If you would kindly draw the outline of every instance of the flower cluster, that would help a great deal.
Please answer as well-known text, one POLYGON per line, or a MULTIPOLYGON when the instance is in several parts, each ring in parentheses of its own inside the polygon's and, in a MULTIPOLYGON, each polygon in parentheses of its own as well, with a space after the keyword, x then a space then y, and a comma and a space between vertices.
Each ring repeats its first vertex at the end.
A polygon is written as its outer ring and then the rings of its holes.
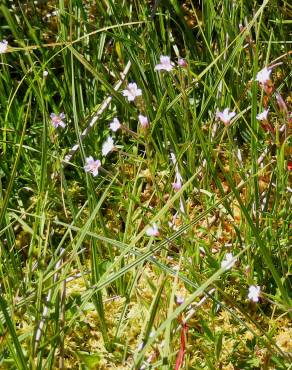
MULTIPOLYGON (((160 63, 157 64, 154 69, 157 71, 164 71, 168 72, 172 71, 175 65, 171 60, 169 56, 160 55, 160 63)), ((177 63, 178 65, 179 66, 183 68, 187 68, 188 66, 187 62, 183 58, 179 58, 177 63)))

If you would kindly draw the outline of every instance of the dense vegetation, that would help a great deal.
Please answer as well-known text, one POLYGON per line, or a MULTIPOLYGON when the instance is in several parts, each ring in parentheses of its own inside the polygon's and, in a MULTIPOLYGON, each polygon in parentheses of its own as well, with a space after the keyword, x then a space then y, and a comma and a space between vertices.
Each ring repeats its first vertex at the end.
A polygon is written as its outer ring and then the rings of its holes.
POLYGON ((110 0, 2 1, 0 8, 0 369, 278 369, 292 369, 291 278, 291 175, 292 165, 291 24, 292 8, 289 1, 267 0, 261 2, 249 0, 155 0, 110 0))

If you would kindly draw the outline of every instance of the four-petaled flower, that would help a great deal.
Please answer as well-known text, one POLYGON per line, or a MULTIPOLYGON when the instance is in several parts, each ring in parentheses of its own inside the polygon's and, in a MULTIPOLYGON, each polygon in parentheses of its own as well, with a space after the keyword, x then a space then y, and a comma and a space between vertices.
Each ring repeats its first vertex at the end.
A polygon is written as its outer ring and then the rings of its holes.
POLYGON ((159 232, 158 227, 156 223, 152 223, 154 224, 150 227, 146 229, 146 235, 149 236, 159 236, 159 232))
POLYGON ((1 41, 0 44, 0 54, 5 53, 7 51, 8 47, 8 43, 5 39, 1 41))
POLYGON ((100 160, 93 160, 95 159, 91 156, 90 156, 86 158, 86 165, 84 167, 85 172, 90 172, 95 177, 97 176, 99 172, 99 168, 101 167, 101 163, 100 160))
POLYGON ((149 125, 148 118, 145 116, 141 114, 139 114, 138 118, 142 128, 144 128, 144 129, 148 127, 149 125))
POLYGON ((221 264, 221 268, 223 268, 227 270, 232 268, 235 263, 236 263, 237 259, 233 257, 233 254, 231 253, 226 253, 224 260, 222 260, 221 264))
POLYGON ((118 118, 114 118, 112 122, 109 125, 110 130, 114 132, 118 131, 121 127, 121 123, 119 122, 118 118))
POLYGON ((104 143, 103 142, 102 149, 102 155, 105 156, 112 151, 113 151, 115 147, 114 144, 113 138, 110 135, 104 143))
POLYGON ((50 114, 51 122, 54 128, 58 128, 59 126, 63 128, 65 128, 66 125, 64 121, 63 120, 65 119, 65 115, 63 112, 58 115, 57 115, 54 113, 52 113, 50 114))
POLYGON ((248 297, 248 299, 254 302, 258 302, 259 301, 260 293, 261 289, 260 286, 251 285, 249 288, 248 297))
POLYGON ((267 121, 267 117, 268 115, 269 109, 265 109, 263 112, 259 113, 256 117, 257 120, 262 121, 267 121))
POLYGON ((256 81, 263 85, 267 84, 270 80, 270 75, 272 71, 272 69, 265 67, 257 73, 256 77, 256 81))
POLYGON ((229 112, 229 108, 225 108, 222 113, 218 111, 216 114, 216 117, 220 119, 225 125, 229 125, 231 120, 236 114, 233 110, 233 112, 229 112))
POLYGON ((128 101, 134 101, 136 97, 141 96, 142 94, 142 90, 137 87, 137 84, 133 82, 134 83, 129 83, 126 89, 122 92, 124 96, 128 98, 128 101))
POLYGON ((168 72, 172 70, 174 65, 171 61, 169 56, 160 56, 160 63, 155 66, 155 70, 164 70, 168 72))

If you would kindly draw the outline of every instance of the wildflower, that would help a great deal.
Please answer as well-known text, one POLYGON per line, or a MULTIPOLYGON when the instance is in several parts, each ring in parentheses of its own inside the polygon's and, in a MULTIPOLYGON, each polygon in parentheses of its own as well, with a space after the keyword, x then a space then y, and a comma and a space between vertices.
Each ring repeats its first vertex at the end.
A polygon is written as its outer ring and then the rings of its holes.
POLYGON ((118 119, 119 118, 114 118, 112 122, 111 122, 109 126, 110 130, 114 132, 118 131, 121 127, 121 125, 118 119))
POLYGON ((105 156, 112 151, 113 151, 115 147, 114 144, 113 138, 110 135, 104 143, 103 142, 102 149, 102 155, 105 156))
POLYGON ((264 111, 256 116, 256 119, 260 121, 266 121, 267 119, 268 114, 269 110, 270 109, 265 109, 264 111))
POLYGON ((258 120, 261 122, 261 126, 265 132, 271 132, 273 135, 275 131, 273 127, 269 124, 268 119, 268 115, 269 109, 264 109, 264 111, 257 115, 256 118, 258 120))
POLYGON ((148 127, 149 125, 148 119, 147 117, 142 115, 143 114, 139 114, 138 118, 142 128, 144 129, 148 127))
POLYGON ((142 94, 142 93, 141 89, 138 88, 136 83, 129 83, 127 87, 127 89, 123 90, 123 96, 127 97, 128 99, 128 101, 134 101, 137 96, 141 96, 142 94))
POLYGON ((182 187, 182 184, 180 180, 178 180, 172 183, 172 187, 175 191, 179 191, 182 187))
POLYGON ((287 114, 288 113, 288 109, 286 104, 284 100, 280 94, 278 93, 276 93, 276 97, 277 103, 281 112, 283 112, 287 114))
POLYGON ((173 189, 177 191, 181 189, 182 187, 182 177, 179 171, 176 171, 176 181, 172 183, 172 185, 173 189))
POLYGON ((180 209, 181 213, 185 214, 186 212, 184 205, 183 199, 184 198, 180 197, 180 209))
POLYGON ((186 68, 188 65, 185 59, 181 58, 179 58, 178 61, 178 65, 184 68, 186 68))
POLYGON ((229 112, 229 108, 225 108, 222 113, 218 111, 216 114, 216 117, 220 119, 225 125, 229 125, 231 120, 236 114, 233 110, 233 112, 229 112))
POLYGON ((63 128, 65 128, 66 125, 64 121, 63 120, 65 119, 65 115, 63 112, 58 115, 57 115, 54 113, 52 113, 50 114, 51 122, 54 128, 58 128, 59 126, 63 128))
POLYGON ((270 80, 270 75, 272 71, 272 69, 267 69, 269 68, 265 67, 257 73, 256 77, 256 81, 257 81, 262 85, 263 85, 267 84, 270 80))
POLYGON ((169 56, 160 56, 160 63, 155 66, 155 70, 164 70, 168 72, 172 70, 174 65, 171 61, 169 56))
POLYGON ((43 72, 43 77, 47 77, 48 76, 48 72, 49 71, 45 70, 43 72))
POLYGON ((137 348, 138 351, 141 351, 144 347, 144 343, 142 342, 140 343, 139 344, 137 348))
POLYGON ((227 270, 231 269, 236 262, 237 260, 238 259, 234 258, 232 253, 227 253, 225 256, 224 260, 222 260, 221 264, 221 268, 223 268, 227 270))
POLYGON ((156 223, 155 222, 152 226, 146 229, 146 235, 149 236, 159 236, 159 232, 158 227, 156 223))
POLYGON ((273 84, 270 78, 270 75, 273 69, 265 67, 260 71, 258 72, 256 78, 256 82, 257 80, 262 88, 263 88, 267 95, 269 95, 272 93, 273 89, 273 84))
POLYGON ((100 160, 94 160, 92 156, 90 156, 86 158, 86 165, 84 167, 85 172, 90 172, 95 177, 97 176, 99 171, 98 171, 101 166, 101 164, 100 160))
POLYGON ((1 41, 0 44, 0 54, 8 52, 7 51, 8 47, 8 43, 5 39, 1 41))
POLYGON ((184 302, 184 298, 181 296, 177 296, 176 299, 176 303, 179 305, 183 303, 184 302))
POLYGON ((260 291, 261 290, 260 286, 251 285, 249 288, 248 299, 254 302, 258 302, 259 301, 260 291))

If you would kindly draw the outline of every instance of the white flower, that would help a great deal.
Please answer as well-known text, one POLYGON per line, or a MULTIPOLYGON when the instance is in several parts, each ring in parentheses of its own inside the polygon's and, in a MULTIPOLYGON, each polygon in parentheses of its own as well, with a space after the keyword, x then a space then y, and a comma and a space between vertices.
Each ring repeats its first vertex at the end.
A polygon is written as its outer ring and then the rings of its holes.
POLYGON ((270 82, 270 75, 272 71, 272 69, 269 69, 265 67, 257 73, 256 77, 256 81, 257 81, 261 84, 265 85, 269 80, 270 82))
POLYGON ((229 112, 229 108, 225 108, 222 113, 218 111, 216 114, 216 117, 220 119, 225 125, 229 125, 229 124, 231 120, 236 114, 233 110, 233 112, 229 112))
POLYGON ((260 286, 251 285, 249 288, 248 299, 254 302, 258 302, 259 301, 260 291, 261 290, 260 286))
POLYGON ((91 172, 94 177, 98 175, 98 171, 101 165, 101 164, 100 160, 94 160, 92 156, 90 156, 86 158, 86 165, 84 167, 85 172, 91 172))
POLYGON ((1 41, 0 44, 0 54, 8 52, 7 51, 8 47, 8 43, 5 39, 1 41))
POLYGON ((149 125, 148 119, 147 117, 142 115, 143 114, 139 114, 138 118, 142 128, 144 128, 144 129, 148 127, 149 125))
POLYGON ((266 111, 266 109, 261 113, 259 113, 256 117, 257 120, 262 121, 266 121, 267 119, 268 114, 269 110, 268 108, 266 111))
POLYGON ((221 264, 221 268, 223 268, 227 270, 232 268, 234 264, 235 264, 237 260, 235 257, 235 260, 232 253, 226 253, 224 260, 222 260, 221 264))
POLYGON ((57 115, 54 113, 52 113, 50 114, 51 122, 54 128, 58 128, 59 126, 63 128, 65 128, 66 125, 64 121, 63 120, 65 119, 65 115, 63 112, 58 115, 57 115))
POLYGON ((141 89, 138 88, 136 83, 129 83, 127 87, 127 89, 123 90, 123 96, 127 97, 128 99, 128 101, 134 101, 137 96, 141 96, 142 94, 142 93, 141 89))
POLYGON ((109 153, 115 148, 113 139, 110 135, 104 143, 103 142, 102 149, 102 155, 105 156, 109 153))
POLYGON ((171 61, 169 56, 160 56, 160 64, 158 64, 155 66, 155 70, 164 70, 168 72, 172 70, 174 65, 171 61))
POLYGON ((121 125, 118 119, 119 118, 114 118, 112 122, 109 125, 110 130, 114 132, 118 131, 121 127, 121 125))
POLYGON ((47 77, 48 76, 48 72, 49 71, 45 70, 43 72, 43 77, 47 77))
POLYGON ((155 222, 152 226, 146 229, 146 235, 149 236, 159 236, 159 232, 158 227, 156 223, 155 222))

